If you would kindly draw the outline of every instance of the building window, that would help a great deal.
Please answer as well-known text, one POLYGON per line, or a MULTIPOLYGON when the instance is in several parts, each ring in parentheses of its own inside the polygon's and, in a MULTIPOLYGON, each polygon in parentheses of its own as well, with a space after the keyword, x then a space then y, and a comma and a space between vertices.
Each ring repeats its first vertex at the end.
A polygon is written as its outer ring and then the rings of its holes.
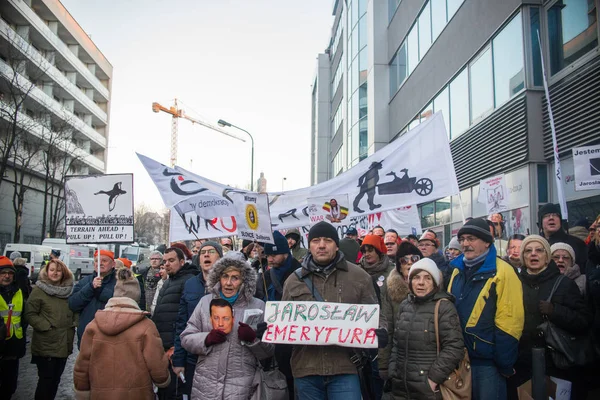
POLYGON ((419 60, 422 59, 430 47, 432 43, 432 34, 431 13, 430 4, 428 1, 420 14, 418 20, 419 44, 419 54, 420 52, 419 60))
POLYGON ((447 134, 450 140, 450 115, 449 96, 449 92, 448 87, 445 87, 443 91, 440 92, 433 102, 433 109, 436 114, 439 110, 442 112, 447 134))
POLYGON ((494 95, 492 65, 492 52, 490 47, 489 47, 481 53, 476 60, 469 65, 470 77, 471 122, 476 120, 494 107, 494 95))
POLYGON ((343 73, 342 62, 340 61, 336 69, 335 73, 333 77, 333 80, 331 84, 331 95, 332 99, 335 94, 340 82, 342 78, 343 73))
POLYGON ((540 44, 538 34, 540 31, 540 7, 530 7, 530 39, 532 44, 531 48, 532 52, 531 56, 533 77, 533 86, 543 86, 543 77, 541 63, 541 59, 540 44))
POLYGON ((415 24, 410 31, 408 35, 407 41, 408 49, 408 73, 409 75, 413 72, 417 65, 419 61, 419 44, 417 24, 415 24))
POLYGON ((331 52, 330 54, 331 58, 333 58, 336 52, 339 45, 342 33, 342 27, 340 23, 338 23, 338 24, 334 38, 331 48, 331 52))
POLYGON ((388 20, 391 21, 399 4, 401 3, 401 0, 388 0, 388 20))
POLYGON ((433 109, 433 102, 431 102, 421 111, 420 116, 420 122, 424 122, 424 121, 432 116, 434 112, 433 109))
POLYGON ((430 0, 431 7, 432 35, 432 40, 435 41, 446 25, 447 21, 446 6, 446 0, 430 0))
POLYGON ((333 177, 334 177, 340 174, 343 170, 342 156, 343 154, 341 146, 340 148, 337 152, 333 159, 333 177))
POLYGON ((469 101, 468 78, 468 72, 466 68, 450 83, 450 110, 451 114, 450 125, 450 129, 451 139, 454 139, 464 132, 469 126, 469 101))
POLYGON ((598 46, 597 16, 596 1, 592 0, 560 0, 555 3, 547 10, 551 74, 553 75, 560 71, 598 46))
POLYGON ((454 15, 458 9, 462 4, 465 0, 447 0, 447 20, 449 21, 454 15))
MULTIPOLYGON (((519 12, 492 41, 493 50, 494 72, 494 84, 495 106, 498 107, 524 88, 524 70, 523 41, 522 22, 521 15, 519 12)), ((540 55, 538 47, 538 56, 540 55)))
POLYGON ((332 135, 335 135, 341 124, 343 120, 342 105, 342 101, 338 106, 334 115, 334 118, 332 122, 333 123, 332 128, 332 135))
POLYGON ((359 161, 361 161, 367 157, 368 153, 368 117, 364 117, 366 118, 361 119, 358 125, 359 127, 359 161))

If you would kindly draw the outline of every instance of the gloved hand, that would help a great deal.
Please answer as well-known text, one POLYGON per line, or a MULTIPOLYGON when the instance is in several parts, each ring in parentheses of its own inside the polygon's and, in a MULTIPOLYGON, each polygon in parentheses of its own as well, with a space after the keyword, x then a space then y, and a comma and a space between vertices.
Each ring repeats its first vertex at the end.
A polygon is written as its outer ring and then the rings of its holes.
POLYGON ((388 342, 388 334, 387 330, 383 328, 378 328, 380 329, 375 329, 375 333, 378 339, 378 348, 384 348, 387 346, 388 342))
POLYGON ((261 322, 257 324, 256 335, 256 337, 262 340, 262 338, 268 327, 268 324, 265 322, 261 322))
POLYGON ((225 342, 227 334, 224 332, 217 329, 212 329, 207 336, 205 340, 205 344, 208 348, 209 347, 213 345, 225 342))
POLYGON ((239 322, 238 335, 238 336, 241 341, 250 342, 254 342, 257 336, 256 332, 248 325, 242 322, 239 322))
POLYGON ((552 303, 548 301, 540 301, 539 305, 539 309, 541 313, 548 316, 552 314, 554 309, 554 307, 552 303))

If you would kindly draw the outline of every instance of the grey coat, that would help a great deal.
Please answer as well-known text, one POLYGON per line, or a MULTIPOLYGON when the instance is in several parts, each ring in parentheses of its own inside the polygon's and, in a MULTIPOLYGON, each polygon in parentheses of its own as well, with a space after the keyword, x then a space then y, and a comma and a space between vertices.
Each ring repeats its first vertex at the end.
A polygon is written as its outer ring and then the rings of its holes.
POLYGON ((441 395, 432 391, 428 383, 428 378, 439 385, 444 381, 458 365, 464 355, 464 343, 457 312, 452 302, 454 298, 443 290, 423 299, 419 299, 412 295, 401 303, 399 312, 396 316, 392 350, 389 367, 389 375, 392 380, 392 391, 394 399, 440 399, 441 395), (443 297, 452 301, 441 301, 439 311, 439 321, 440 353, 437 354, 435 329, 434 328, 434 310, 436 303, 443 297))
POLYGON ((207 281, 210 293, 202 298, 189 320, 186 328, 181 335, 181 343, 184 349, 190 353, 198 355, 198 359, 193 380, 192 399, 214 399, 233 400, 250 399, 256 390, 258 361, 272 356, 274 352, 274 345, 261 342, 258 338, 252 343, 241 342, 237 335, 238 322, 243 322, 244 312, 248 309, 260 309, 264 311, 265 305, 263 301, 253 297, 256 286, 256 273, 248 263, 233 259, 223 258, 214 264, 207 281), (211 300, 221 297, 219 279, 223 271, 229 266, 234 266, 242 270, 242 283, 239 293, 239 297, 233 305, 235 326, 225 342, 208 347, 205 344, 205 340, 212 327, 209 308, 211 300))

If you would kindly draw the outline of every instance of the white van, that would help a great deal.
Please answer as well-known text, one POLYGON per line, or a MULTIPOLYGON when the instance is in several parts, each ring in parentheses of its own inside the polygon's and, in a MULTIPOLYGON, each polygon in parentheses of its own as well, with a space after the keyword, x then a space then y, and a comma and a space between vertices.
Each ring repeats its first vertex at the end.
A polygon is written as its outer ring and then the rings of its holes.
POLYGON ((49 258, 52 247, 43 245, 38 245, 15 243, 10 243, 5 245, 4 255, 10 258, 10 254, 16 251, 21 252, 21 257, 27 260, 26 264, 30 272, 29 276, 31 277, 38 273, 45 263, 49 258))
POLYGON ((84 275, 94 274, 95 273, 93 255, 96 247, 94 247, 83 245, 75 245, 67 244, 65 239, 55 238, 45 238, 41 245, 52 247, 50 248, 60 250, 61 254, 59 258, 66 264, 73 273, 75 280, 79 280, 84 275))

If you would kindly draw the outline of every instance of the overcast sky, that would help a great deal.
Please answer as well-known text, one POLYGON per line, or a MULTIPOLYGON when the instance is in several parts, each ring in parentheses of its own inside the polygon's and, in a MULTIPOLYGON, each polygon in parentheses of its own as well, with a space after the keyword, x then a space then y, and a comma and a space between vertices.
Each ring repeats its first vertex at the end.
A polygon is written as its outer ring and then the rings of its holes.
MULTIPOLYGON (((152 113, 151 104, 156 101, 169 108, 176 97, 185 113, 215 125, 218 119, 224 119, 249 131, 255 139, 255 181, 263 171, 267 179, 269 192, 281 190, 284 176, 286 190, 308 186, 310 182, 311 89, 316 69, 316 58, 327 46, 333 21, 331 0, 281 1, 277 0, 176 0, 169 2, 153 0, 61 0, 67 9, 89 35, 113 66, 108 163, 108 173, 134 172, 135 201, 158 209, 163 206, 157 191, 134 153, 139 152, 168 165, 170 157, 171 116, 164 113, 152 113)), ((180 118, 178 165, 218 182, 243 187, 248 184, 250 176, 250 141, 245 133, 229 128, 225 129, 248 141, 244 143, 180 118)))

